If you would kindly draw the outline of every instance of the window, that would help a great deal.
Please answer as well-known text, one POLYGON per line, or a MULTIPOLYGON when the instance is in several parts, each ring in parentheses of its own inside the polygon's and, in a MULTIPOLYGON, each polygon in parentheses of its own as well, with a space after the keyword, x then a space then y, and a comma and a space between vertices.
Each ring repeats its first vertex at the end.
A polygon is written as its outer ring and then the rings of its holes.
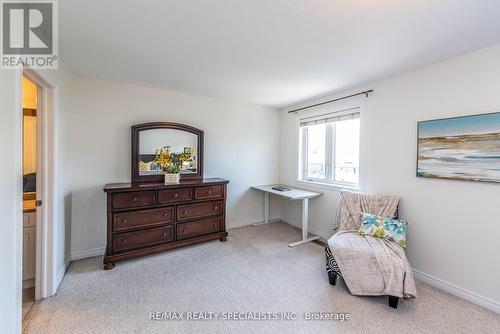
POLYGON ((359 149, 360 127, 360 115, 359 108, 355 108, 344 111, 309 117, 304 117, 300 119, 300 143, 299 166, 299 177, 301 181, 317 182, 335 185, 353 187, 357 187, 359 183, 359 149))

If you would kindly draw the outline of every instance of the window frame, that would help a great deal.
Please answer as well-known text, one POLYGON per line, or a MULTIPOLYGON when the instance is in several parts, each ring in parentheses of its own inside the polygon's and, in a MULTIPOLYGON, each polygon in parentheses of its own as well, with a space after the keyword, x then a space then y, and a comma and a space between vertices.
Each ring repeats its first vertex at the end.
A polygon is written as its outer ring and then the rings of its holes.
POLYGON ((296 183, 301 184, 338 189, 360 190, 362 182, 362 132, 363 106, 359 104, 338 108, 324 108, 315 112, 311 112, 299 114, 297 118, 298 145, 297 176, 296 183), (334 180, 335 166, 335 147, 336 133, 333 123, 327 123, 325 137, 325 179, 317 178, 307 177, 307 148, 308 150, 307 140, 308 136, 303 133, 308 131, 308 127, 301 127, 300 122, 305 118, 319 119, 326 118, 326 115, 350 115, 352 114, 359 114, 360 125, 359 134, 359 142, 358 155, 359 153, 358 179, 357 183, 338 181, 334 180))

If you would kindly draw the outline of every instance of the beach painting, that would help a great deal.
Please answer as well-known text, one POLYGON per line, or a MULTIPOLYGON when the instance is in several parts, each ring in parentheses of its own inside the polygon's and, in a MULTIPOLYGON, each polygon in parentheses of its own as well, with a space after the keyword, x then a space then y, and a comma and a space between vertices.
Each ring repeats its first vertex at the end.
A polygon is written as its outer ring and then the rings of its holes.
POLYGON ((418 122, 418 143, 417 176, 422 177, 464 180, 488 182, 500 182, 500 112, 418 122))

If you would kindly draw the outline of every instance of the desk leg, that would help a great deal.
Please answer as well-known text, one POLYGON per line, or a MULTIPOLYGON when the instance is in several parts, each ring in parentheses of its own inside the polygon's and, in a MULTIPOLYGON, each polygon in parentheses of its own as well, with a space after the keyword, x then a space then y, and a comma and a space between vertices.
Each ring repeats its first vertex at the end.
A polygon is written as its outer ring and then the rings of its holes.
POLYGON ((292 243, 287 246, 292 247, 293 247, 312 241, 316 240, 320 238, 319 236, 315 236, 310 238, 308 238, 308 199, 306 198, 302 200, 302 240, 297 242, 292 243))
POLYGON ((252 224, 255 226, 255 225, 259 225, 268 224, 269 222, 269 217, 270 197, 268 192, 264 192, 264 221, 261 223, 252 224))
POLYGON ((307 198, 302 200, 302 239, 305 240, 307 239, 308 235, 308 200, 307 198))
POLYGON ((264 197, 264 222, 265 224, 269 223, 269 213, 270 201, 270 197, 268 192, 265 192, 264 197))

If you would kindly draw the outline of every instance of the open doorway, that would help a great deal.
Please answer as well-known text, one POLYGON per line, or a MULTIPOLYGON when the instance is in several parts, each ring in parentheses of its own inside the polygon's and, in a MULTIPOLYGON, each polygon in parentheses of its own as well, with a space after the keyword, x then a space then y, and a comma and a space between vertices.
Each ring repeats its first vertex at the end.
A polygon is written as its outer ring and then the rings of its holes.
POLYGON ((37 204, 41 204, 37 200, 37 181, 39 160, 38 147, 39 149, 38 139, 39 135, 38 126, 38 116, 41 111, 39 107, 39 87, 27 77, 23 76, 22 81, 22 137, 23 141, 22 148, 23 192, 23 246, 22 277, 23 281, 22 286, 23 290, 22 297, 22 318, 24 323, 35 303, 36 290, 37 256, 37 204))
POLYGON ((57 279, 60 275, 54 265, 55 241, 54 235, 55 231, 53 220, 54 216, 54 128, 54 88, 33 70, 25 68, 20 77, 21 84, 20 105, 20 117, 22 129, 21 139, 22 167, 19 172, 23 185, 22 190, 23 214, 22 237, 18 246, 18 251, 20 255, 19 264, 22 268, 18 271, 18 292, 18 301, 22 298, 23 306, 22 310, 23 330, 27 325, 38 305, 40 300, 55 294, 58 284, 57 279))
POLYGON ((27 326, 41 299, 54 295, 64 274, 63 270, 55 266, 55 253, 57 240, 54 235, 56 231, 54 221, 55 171, 54 160, 54 116, 55 112, 54 101, 54 87, 35 71, 26 67, 19 77, 19 119, 22 132, 20 137, 22 144, 19 148, 22 159, 22 166, 19 170, 19 176, 23 186, 19 188, 19 192, 16 197, 23 200, 23 213, 19 212, 19 218, 24 217, 23 225, 19 220, 19 229, 17 250, 19 255, 18 262, 20 268, 16 273, 18 283, 17 298, 18 306, 23 301, 24 308, 19 307, 19 316, 23 321, 23 330, 27 326))

